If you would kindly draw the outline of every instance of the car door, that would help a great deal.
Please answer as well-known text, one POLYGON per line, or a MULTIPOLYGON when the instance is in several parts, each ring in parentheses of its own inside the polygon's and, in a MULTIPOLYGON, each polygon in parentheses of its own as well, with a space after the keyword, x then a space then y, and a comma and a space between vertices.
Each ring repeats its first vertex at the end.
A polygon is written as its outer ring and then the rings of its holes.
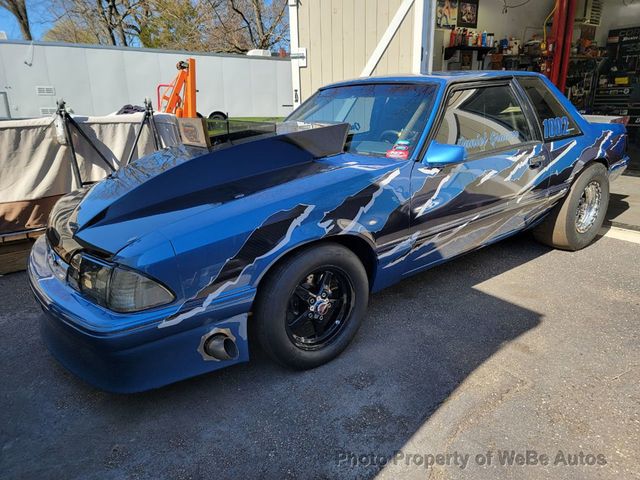
MULTIPOLYGON (((545 84, 542 78, 534 76, 522 76, 517 79, 517 83, 521 88, 532 107, 534 115, 532 117, 537 124, 542 133, 544 144, 549 156, 550 167, 547 173, 549 177, 548 194, 549 207, 563 194, 563 190, 570 186, 570 174, 573 169, 573 162, 569 159, 575 159, 576 155, 567 155, 570 149, 576 144, 578 139, 583 133, 573 117, 562 104, 556 96, 545 84)), ((593 146, 595 154, 600 145, 593 146)))
POLYGON ((411 226, 415 242, 407 262, 405 275, 459 254, 486 244, 523 228, 544 202, 546 184, 541 173, 549 161, 539 131, 530 118, 530 107, 510 78, 496 81, 461 84, 450 87, 440 112, 432 128, 424 157, 413 167, 411 179, 411 226), (465 150, 465 159, 458 163, 434 166, 429 164, 429 146, 431 142, 462 146, 465 150))

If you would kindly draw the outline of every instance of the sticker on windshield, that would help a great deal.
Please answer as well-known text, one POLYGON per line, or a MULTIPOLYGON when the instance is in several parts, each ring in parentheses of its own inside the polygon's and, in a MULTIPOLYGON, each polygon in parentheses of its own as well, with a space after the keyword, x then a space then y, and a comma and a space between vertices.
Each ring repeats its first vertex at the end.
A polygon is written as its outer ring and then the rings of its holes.
POLYGON ((406 140, 398 140, 394 145, 392 149, 386 151, 386 158, 405 159, 409 159, 409 146, 410 142, 406 140))

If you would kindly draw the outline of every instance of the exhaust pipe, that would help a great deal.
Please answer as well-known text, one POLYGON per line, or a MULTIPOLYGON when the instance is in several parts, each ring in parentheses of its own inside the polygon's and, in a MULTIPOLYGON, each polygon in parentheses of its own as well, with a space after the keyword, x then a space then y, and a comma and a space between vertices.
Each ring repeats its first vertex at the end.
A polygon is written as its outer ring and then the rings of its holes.
POLYGON ((238 358, 239 352, 235 340, 223 333, 217 333, 210 336, 204 343, 204 350, 206 354, 218 360, 233 360, 238 358))

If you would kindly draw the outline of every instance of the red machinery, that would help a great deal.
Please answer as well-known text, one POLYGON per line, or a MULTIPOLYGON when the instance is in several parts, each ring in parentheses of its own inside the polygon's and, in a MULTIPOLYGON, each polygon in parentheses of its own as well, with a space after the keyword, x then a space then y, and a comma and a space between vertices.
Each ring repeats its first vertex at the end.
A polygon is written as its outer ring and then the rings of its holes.
POLYGON ((189 57, 187 60, 178 62, 176 66, 178 73, 173 82, 169 84, 159 84, 157 88, 157 103, 159 112, 172 113, 179 117, 184 117, 193 118, 197 117, 196 104, 196 76, 195 59, 189 57))
POLYGON ((545 21, 545 36, 546 34, 546 22, 553 14, 553 21, 550 34, 549 39, 542 47, 545 51, 546 57, 543 68, 543 73, 564 93, 570 56, 572 35, 576 4, 576 0, 556 0, 554 8, 545 21))

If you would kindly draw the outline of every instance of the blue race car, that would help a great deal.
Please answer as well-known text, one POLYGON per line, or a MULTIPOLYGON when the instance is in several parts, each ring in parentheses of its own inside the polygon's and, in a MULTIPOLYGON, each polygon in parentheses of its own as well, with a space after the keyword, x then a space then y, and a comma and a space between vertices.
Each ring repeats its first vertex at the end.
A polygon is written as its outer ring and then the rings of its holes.
POLYGON ((249 341, 258 342, 274 360, 297 369, 314 368, 334 358, 351 342, 365 315, 369 294, 454 257, 532 227, 538 239, 557 248, 576 250, 588 245, 599 231, 607 208, 610 182, 627 167, 625 125, 588 123, 546 78, 533 73, 500 71, 357 79, 324 87, 288 117, 275 133, 233 138, 208 149, 184 146, 168 148, 131 163, 97 184, 63 197, 52 212, 47 233, 34 244, 28 270, 33 292, 43 308, 42 335, 52 354, 71 371, 102 389, 126 393, 149 389, 249 360, 249 341))

